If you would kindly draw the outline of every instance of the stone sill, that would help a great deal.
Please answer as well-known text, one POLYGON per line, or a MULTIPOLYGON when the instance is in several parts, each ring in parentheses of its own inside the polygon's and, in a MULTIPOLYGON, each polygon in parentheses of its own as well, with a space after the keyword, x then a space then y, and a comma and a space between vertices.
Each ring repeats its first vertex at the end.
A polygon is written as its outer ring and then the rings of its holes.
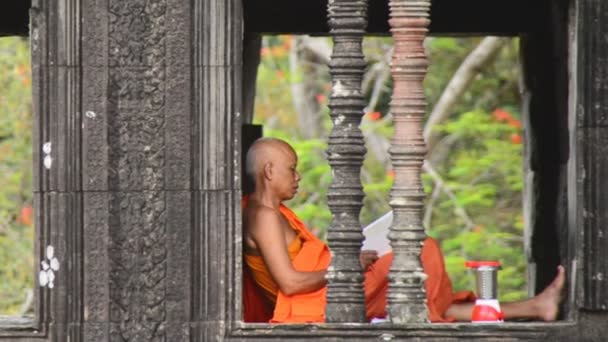
POLYGON ((13 337, 39 337, 44 335, 44 332, 39 330, 39 325, 35 318, 27 316, 22 317, 16 316, 4 316, 0 315, 0 338, 8 336, 13 337))
POLYGON ((518 340, 516 339, 541 340, 553 336, 564 336, 576 329, 577 325, 575 321, 561 321, 559 322, 512 322, 496 324, 442 323, 425 323, 398 325, 389 323, 371 324, 364 323, 322 324, 262 324, 235 322, 228 336, 239 338, 270 338, 274 337, 293 338, 313 338, 336 337, 368 338, 378 340, 391 340, 395 338, 420 338, 424 337, 445 338, 473 338, 518 340))

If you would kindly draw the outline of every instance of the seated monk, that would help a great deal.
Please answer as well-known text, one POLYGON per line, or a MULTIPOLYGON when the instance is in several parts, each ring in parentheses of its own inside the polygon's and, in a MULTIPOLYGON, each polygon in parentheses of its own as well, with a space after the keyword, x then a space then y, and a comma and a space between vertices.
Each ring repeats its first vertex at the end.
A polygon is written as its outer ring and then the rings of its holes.
MULTIPOLYGON (((310 232, 291 210, 281 203, 292 198, 297 193, 300 176, 296 170, 298 157, 292 147, 284 141, 271 138, 261 138, 256 141, 247 153, 246 166, 248 176, 255 181, 255 191, 243 199, 244 273, 243 300, 245 322, 266 322, 289 323, 324 322, 326 280, 325 276, 331 259, 327 246, 310 232)), ((450 280, 446 272, 442 253, 435 239, 427 238, 424 242, 421 254, 422 267, 428 277, 425 282, 429 320, 435 322, 470 321, 475 297, 471 292, 453 292, 450 280)), ((388 274, 392 259, 392 252, 380 257, 374 251, 363 251, 360 256, 360 263, 365 275, 364 285, 367 319, 385 317, 386 297, 388 286, 388 274)), ((557 275, 552 283, 539 295, 526 300, 500 304, 506 319, 536 319, 548 321, 556 319, 565 277, 563 267, 559 266, 557 275)))

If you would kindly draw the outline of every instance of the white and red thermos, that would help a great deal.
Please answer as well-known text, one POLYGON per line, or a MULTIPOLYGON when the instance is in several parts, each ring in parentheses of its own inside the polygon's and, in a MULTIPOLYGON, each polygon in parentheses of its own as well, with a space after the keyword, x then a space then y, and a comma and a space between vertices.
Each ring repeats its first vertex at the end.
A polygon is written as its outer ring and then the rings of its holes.
POLYGON ((472 323, 499 323, 504 321, 504 316, 499 304, 497 293, 497 271, 501 268, 499 261, 468 261, 464 264, 469 268, 476 270, 477 297, 471 319, 472 323))

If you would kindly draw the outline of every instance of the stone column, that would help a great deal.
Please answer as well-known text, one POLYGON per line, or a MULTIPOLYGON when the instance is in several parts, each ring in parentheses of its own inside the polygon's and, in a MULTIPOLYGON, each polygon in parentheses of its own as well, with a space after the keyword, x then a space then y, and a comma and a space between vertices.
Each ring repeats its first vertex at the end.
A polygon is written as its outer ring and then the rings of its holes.
POLYGON ((37 238, 37 259, 42 258, 47 245, 52 245, 61 267, 52 287, 38 290, 40 329, 52 341, 197 341, 221 340, 225 330, 225 323, 239 318, 229 278, 238 257, 230 239, 237 227, 240 198, 239 154, 242 53, 242 17, 240 1, 134 0, 74 0, 33 1, 32 6, 32 42, 35 127, 34 172, 37 238))
POLYGON ((364 195, 360 179, 360 171, 366 150, 363 135, 359 127, 365 105, 361 91, 361 83, 366 63, 362 51, 362 40, 366 25, 367 4, 365 0, 337 0, 329 3, 329 24, 334 43, 330 66, 330 73, 332 77, 332 90, 329 106, 331 110, 330 115, 334 125, 329 138, 327 154, 333 177, 328 193, 328 205, 332 213, 332 220, 328 235, 329 247, 332 253, 332 261, 327 275, 328 283, 326 317, 327 322, 363 322, 365 318, 365 307, 363 287, 363 275, 358 261, 363 238, 359 216, 364 195))
POLYGON ((608 99, 608 74, 606 67, 608 56, 608 45, 606 38, 608 31, 608 3, 601 1, 574 1, 575 13, 571 28, 571 44, 570 49, 572 68, 570 83, 570 103, 569 124, 571 151, 573 155, 569 160, 568 194, 569 198, 569 227, 578 241, 574 269, 570 272, 576 272, 576 284, 569 284, 575 288, 575 305, 589 311, 604 312, 608 311, 608 256, 606 252, 608 245, 608 160, 608 99))
POLYGON ((391 106, 395 130, 390 149, 390 155, 395 174, 394 182, 390 195, 390 204, 393 209, 393 222, 390 228, 389 239, 394 255, 394 260, 389 273, 388 312, 392 323, 403 323, 426 322, 425 293, 423 287, 425 278, 419 258, 423 241, 426 236, 421 218, 425 195, 420 176, 426 150, 422 132, 422 123, 426 108, 423 81, 427 71, 427 62, 423 45, 429 23, 430 0, 391 0, 389 4, 390 10, 389 22, 394 42, 394 48, 391 65, 391 72, 394 84, 391 106))
POLYGON ((178 0, 82 0, 82 108, 82 157, 84 269, 83 286, 84 325, 82 333, 84 341, 159 341, 188 339, 191 316, 192 238, 191 219, 192 212, 191 171, 193 162, 190 132, 192 92, 191 9, 189 3, 178 0))

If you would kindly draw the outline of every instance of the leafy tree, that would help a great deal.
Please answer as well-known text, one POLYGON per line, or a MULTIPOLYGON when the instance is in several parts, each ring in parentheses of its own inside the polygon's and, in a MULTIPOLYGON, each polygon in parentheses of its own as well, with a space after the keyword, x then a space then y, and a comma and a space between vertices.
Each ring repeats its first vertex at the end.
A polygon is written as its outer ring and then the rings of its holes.
POLYGON ((34 269, 33 246, 34 238, 32 200, 32 123, 31 98, 31 78, 29 48, 27 40, 12 37, 0 39, 0 111, 0 314, 12 315, 23 313, 29 308, 23 306, 32 290, 34 269))

